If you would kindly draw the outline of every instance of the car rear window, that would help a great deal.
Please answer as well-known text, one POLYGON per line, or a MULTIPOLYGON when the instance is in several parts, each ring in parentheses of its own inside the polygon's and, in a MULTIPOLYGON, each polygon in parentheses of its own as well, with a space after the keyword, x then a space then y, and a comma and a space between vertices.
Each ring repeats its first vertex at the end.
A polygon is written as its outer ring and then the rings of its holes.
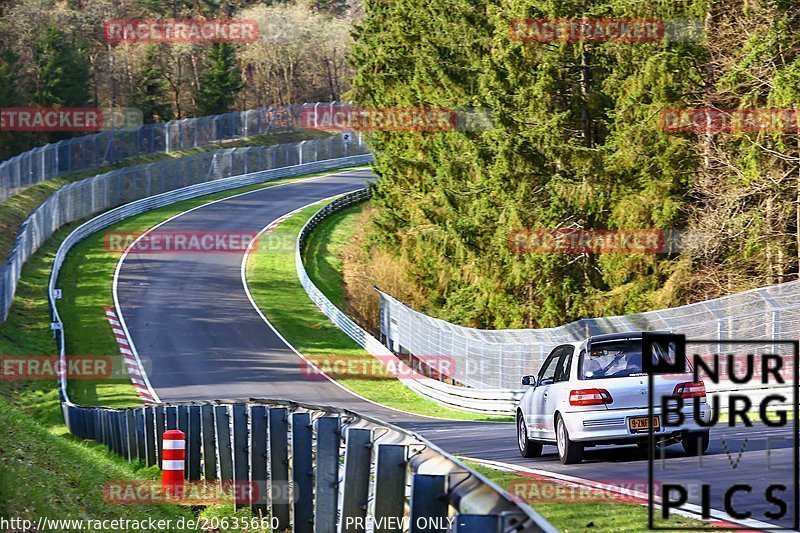
MULTIPOLYGON (((594 379, 637 376, 646 375, 642 361, 642 340, 631 340, 613 341, 591 344, 591 353, 582 350, 580 357, 580 366, 579 379, 594 379)), ((657 345, 654 345, 653 363, 657 363, 659 359, 670 362, 674 362, 674 353, 661 353, 657 345)), ((687 371, 691 371, 689 367, 687 362, 687 371)))

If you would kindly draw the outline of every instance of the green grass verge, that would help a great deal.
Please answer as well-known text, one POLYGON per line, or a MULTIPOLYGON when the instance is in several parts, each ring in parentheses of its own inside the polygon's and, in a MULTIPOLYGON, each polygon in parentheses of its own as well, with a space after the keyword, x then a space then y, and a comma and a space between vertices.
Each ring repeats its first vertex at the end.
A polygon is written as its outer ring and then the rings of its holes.
POLYGON ((173 505, 121 505, 105 501, 103 487, 110 481, 156 479, 161 473, 155 468, 144 468, 141 462, 128 463, 102 446, 51 433, 18 408, 0 398, 0 440, 3 444, 0 448, 0 516, 33 519, 43 516, 54 519, 80 519, 121 518, 133 520, 189 518, 193 516, 190 508, 173 505))
MULTIPOLYGON (((628 533, 636 531, 648 531, 648 506, 634 502, 617 500, 609 493, 601 491, 581 492, 578 488, 572 489, 570 485, 541 477, 527 476, 466 460, 466 464, 486 477, 511 494, 524 500, 535 510, 559 530, 567 532, 587 532, 594 531, 628 533)), ((714 528, 713 523, 701 521, 674 515, 667 521, 656 520, 655 525, 660 528, 669 528, 675 530, 685 530, 689 528, 708 527, 714 528)), ((720 533, 727 530, 720 528, 720 533)))
POLYGON ((303 256, 304 263, 309 276, 331 302, 341 309, 346 309, 347 302, 344 291, 343 268, 341 254, 344 248, 358 229, 358 220, 367 203, 359 203, 336 213, 325 219, 312 231, 307 240, 303 256))
MULTIPOLYGON (((248 286, 256 303, 269 320, 296 349, 314 361, 352 361, 374 370, 374 358, 334 325, 307 296, 296 275, 294 259, 294 243, 301 227, 320 208, 322 204, 307 207, 282 223, 270 233, 264 234, 249 259, 247 267, 248 286)), ((371 378, 349 378, 344 375, 337 381, 354 392, 378 403, 413 413, 463 420, 506 421, 508 417, 482 415, 448 408, 421 397, 409 389, 400 381, 388 375, 382 376, 373 372, 371 378)), ((318 251, 319 257, 312 260, 315 274, 324 273, 314 282, 324 285, 326 291, 340 283, 341 276, 331 258, 346 240, 347 228, 342 226, 336 228, 329 225, 317 227, 312 234, 313 242, 310 249, 318 251), (321 244, 319 235, 334 237, 328 245, 321 244)), ((352 222, 352 212, 344 212, 333 220, 352 222)), ((344 298, 340 291, 340 302, 344 298)))
MULTIPOLYGON (((149 517, 168 518, 191 516, 189 509, 180 506, 118 505, 103 500, 103 487, 108 481, 152 479, 158 472, 143 467, 141 463, 129 463, 94 443, 80 441, 69 434, 62 418, 55 380, 23 381, 4 379, 0 381, 0 499, 0 517, 34 519, 42 516, 53 518, 122 518, 145 520, 149 517)), ((8 320, 0 325, 0 354, 20 356, 31 355, 56 355, 56 349, 50 329, 46 289, 53 258, 58 245, 75 226, 71 225, 57 232, 24 266, 14 302, 8 320)))

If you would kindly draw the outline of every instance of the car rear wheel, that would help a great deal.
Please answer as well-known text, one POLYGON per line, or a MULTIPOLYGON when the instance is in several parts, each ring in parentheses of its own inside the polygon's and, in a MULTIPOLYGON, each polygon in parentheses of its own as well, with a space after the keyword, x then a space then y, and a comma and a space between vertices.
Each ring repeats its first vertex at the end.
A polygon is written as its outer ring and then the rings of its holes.
POLYGON ((530 440, 527 436, 527 430, 524 419, 520 411, 517 414, 517 430, 518 446, 521 456, 527 458, 532 458, 541 456, 542 450, 542 444, 530 440))
POLYGON ((581 463, 583 456, 584 448, 582 444, 571 441, 565 424, 560 414, 556 421, 556 436, 559 459, 562 464, 572 464, 581 463))
POLYGON ((690 456, 698 456, 704 454, 708 449, 710 441, 710 434, 708 430, 704 431, 687 432, 684 436, 681 443, 686 454, 690 456))

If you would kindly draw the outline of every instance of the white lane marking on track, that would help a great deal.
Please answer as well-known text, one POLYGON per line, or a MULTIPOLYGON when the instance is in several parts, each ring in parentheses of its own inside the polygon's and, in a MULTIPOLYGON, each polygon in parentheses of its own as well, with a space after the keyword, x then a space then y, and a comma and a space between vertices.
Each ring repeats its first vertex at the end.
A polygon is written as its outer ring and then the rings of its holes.
MULTIPOLYGON (((267 318, 257 305, 253 298, 248 286, 246 276, 246 267, 248 259, 254 245, 262 235, 272 227, 274 223, 278 222, 277 218, 262 229, 250 243, 247 248, 243 257, 240 270, 242 284, 248 299, 260 317, 281 340, 289 348, 308 365, 316 370, 329 381, 349 394, 364 401, 377 406, 411 416, 427 418, 438 420, 459 422, 458 420, 412 413, 375 402, 352 391, 336 381, 320 369, 310 360, 303 355, 290 343, 281 334, 267 318)), ((333 196, 316 201, 301 207, 289 214, 294 214, 312 205, 323 202, 341 195, 341 193, 333 196)))
POLYGON ((284 183, 268 185, 254 189, 254 190, 236 194, 205 203, 172 216, 147 230, 141 234, 128 246, 119 259, 115 269, 112 287, 112 294, 117 319, 120 323, 125 335, 129 342, 129 347, 138 364, 142 371, 142 376, 151 397, 158 403, 162 403, 155 390, 152 386, 141 362, 132 337, 129 332, 126 322, 124 318, 118 296, 118 288, 119 276, 123 264, 131 249, 135 247, 140 240, 156 229, 169 222, 198 209, 220 202, 270 189, 298 183, 304 183, 360 170, 369 169, 369 167, 358 167, 351 169, 300 180, 294 180, 284 183))
MULTIPOLYGON (((636 490, 568 475, 504 462, 487 460, 464 456, 463 459, 513 472, 522 472, 574 484, 616 492, 625 497, 639 499, 646 505, 648 501, 648 494, 636 490)), ((768 528, 775 529, 775 525, 752 519, 739 520, 731 517, 723 511, 711 509, 712 521, 720 521, 757 530, 768 528)), ((681 508, 670 511, 682 516, 702 521, 702 507, 694 504, 684 504, 681 508)), ((655 497, 655 507, 660 508, 660 497, 655 497)))

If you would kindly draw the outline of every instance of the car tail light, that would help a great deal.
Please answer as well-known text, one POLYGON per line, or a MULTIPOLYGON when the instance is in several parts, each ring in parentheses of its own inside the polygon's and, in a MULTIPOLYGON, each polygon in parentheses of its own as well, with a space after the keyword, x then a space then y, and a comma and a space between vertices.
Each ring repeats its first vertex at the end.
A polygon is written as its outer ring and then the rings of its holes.
POLYGON ((677 396, 683 398, 690 398, 697 397, 706 398, 706 392, 704 382, 700 381, 698 382, 686 382, 677 384, 674 389, 673 396, 677 396))
POLYGON ((589 389, 570 390, 569 400, 570 406, 580 406, 603 405, 611 404, 614 401, 608 391, 604 389, 593 388, 589 389))

